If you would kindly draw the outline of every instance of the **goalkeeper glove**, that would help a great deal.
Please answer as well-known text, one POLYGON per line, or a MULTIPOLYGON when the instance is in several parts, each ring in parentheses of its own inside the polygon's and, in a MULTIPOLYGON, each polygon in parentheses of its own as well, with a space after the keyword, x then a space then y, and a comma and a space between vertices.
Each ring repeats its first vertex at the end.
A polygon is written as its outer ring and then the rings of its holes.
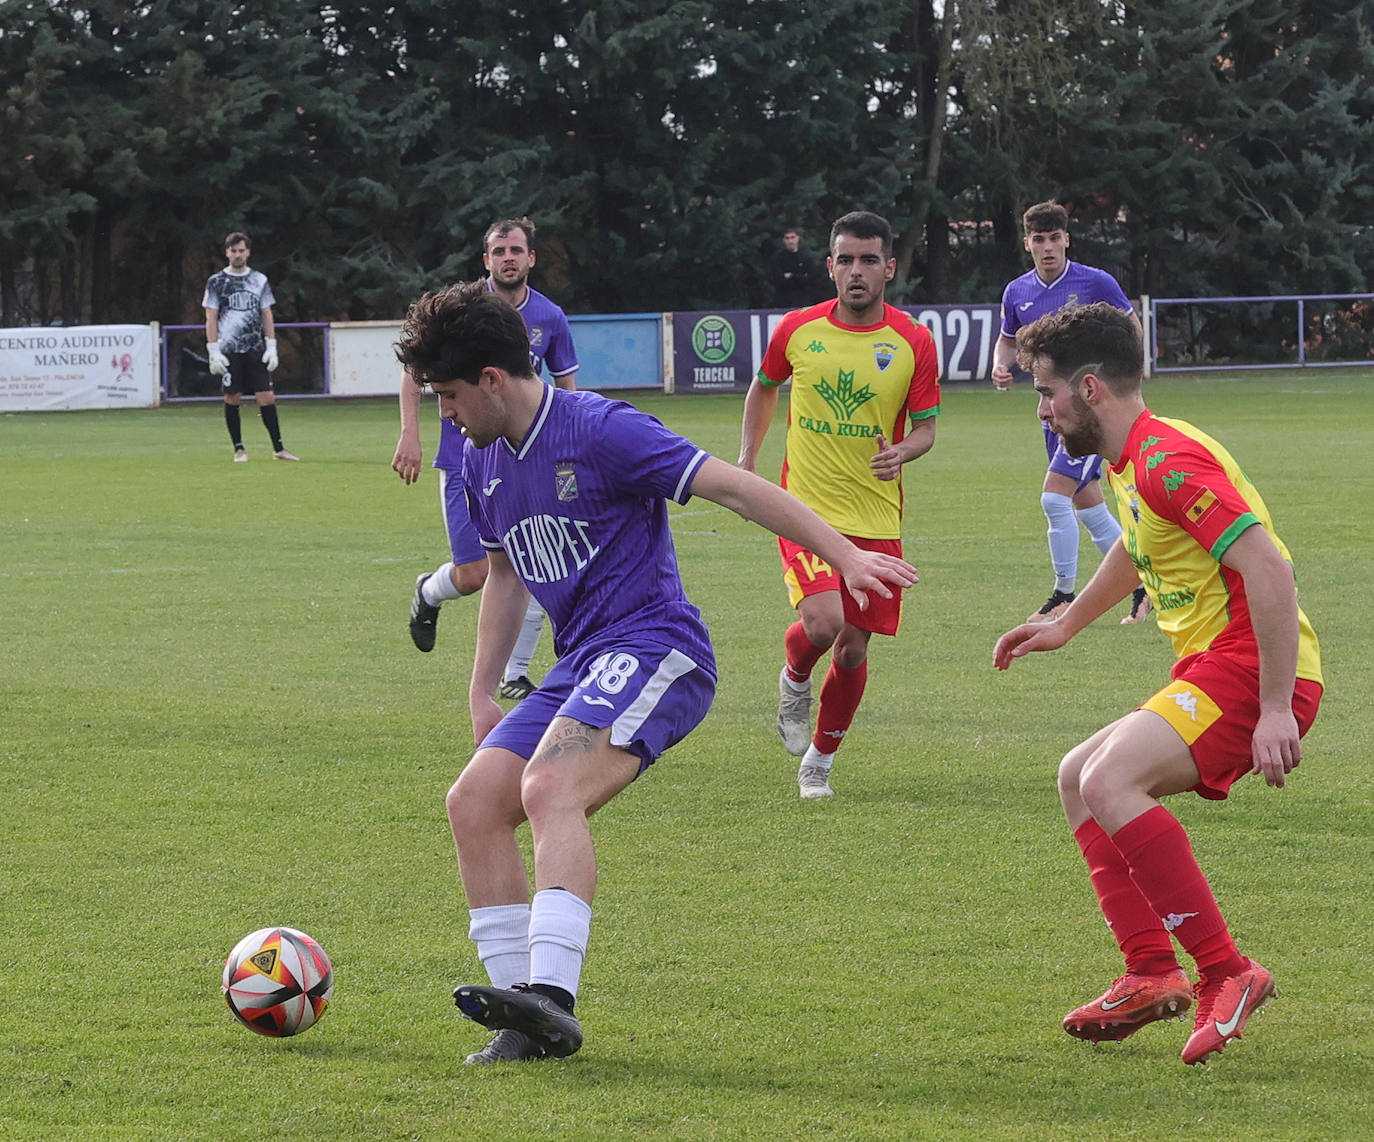
POLYGON ((220 341, 207 343, 209 367, 210 372, 217 376, 224 376, 229 372, 230 366, 227 356, 220 349, 220 341))
POLYGON ((276 339, 266 339, 266 347, 262 357, 263 362, 269 372, 275 371, 279 363, 276 339))

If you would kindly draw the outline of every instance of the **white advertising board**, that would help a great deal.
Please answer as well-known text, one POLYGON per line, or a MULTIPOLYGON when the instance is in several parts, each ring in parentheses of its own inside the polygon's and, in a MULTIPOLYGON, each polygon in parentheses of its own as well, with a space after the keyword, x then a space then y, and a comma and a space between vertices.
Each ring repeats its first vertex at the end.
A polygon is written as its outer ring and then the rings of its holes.
POLYGON ((396 395, 403 370, 395 357, 394 345, 400 333, 401 321, 333 323, 327 333, 330 339, 330 368, 329 391, 331 396, 363 396, 396 395))
POLYGON ((158 342, 153 325, 105 325, 97 326, 0 329, 0 412, 148 407, 158 404, 158 342))

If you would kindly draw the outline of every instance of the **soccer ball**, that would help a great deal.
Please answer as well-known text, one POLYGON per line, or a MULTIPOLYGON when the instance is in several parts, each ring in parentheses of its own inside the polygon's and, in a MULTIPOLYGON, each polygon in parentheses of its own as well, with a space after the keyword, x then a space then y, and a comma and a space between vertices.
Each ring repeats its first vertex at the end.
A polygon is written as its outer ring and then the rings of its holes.
POLYGON ((333 965, 322 947, 304 932, 288 927, 271 927, 254 931, 238 942, 229 955, 222 972, 222 988, 229 1009, 240 1022, 254 1032, 271 1037, 289 1037, 309 1029, 325 1012, 333 994, 333 965))

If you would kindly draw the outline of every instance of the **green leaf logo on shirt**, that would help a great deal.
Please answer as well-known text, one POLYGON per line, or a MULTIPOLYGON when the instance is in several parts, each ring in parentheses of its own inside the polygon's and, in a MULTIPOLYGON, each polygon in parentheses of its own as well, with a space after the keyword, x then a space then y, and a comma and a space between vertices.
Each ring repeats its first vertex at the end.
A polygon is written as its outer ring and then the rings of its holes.
POLYGON ((834 387, 824 377, 815 387, 816 392, 822 397, 838 417, 844 420, 850 420, 856 411, 875 396, 867 385, 855 391, 853 385, 855 372, 839 370, 837 383, 834 387))

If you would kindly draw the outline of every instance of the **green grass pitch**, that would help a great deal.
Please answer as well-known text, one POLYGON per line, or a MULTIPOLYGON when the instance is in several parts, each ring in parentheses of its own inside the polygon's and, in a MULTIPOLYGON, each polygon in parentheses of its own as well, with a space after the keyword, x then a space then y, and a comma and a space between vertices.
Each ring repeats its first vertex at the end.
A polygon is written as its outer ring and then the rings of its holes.
MULTIPOLYGON (((1190 1024, 1155 1024, 1123 1044, 1090 1048, 1059 1029, 1062 1014, 1109 984, 1120 964, 1057 806, 1053 774, 1063 751, 1161 685, 1172 655, 1153 624, 1122 628, 1111 615, 1062 651, 992 671, 992 641, 1043 601, 1050 583, 1038 494, 1045 463, 1030 390, 947 389, 935 451, 906 470, 906 550, 922 572, 897 640, 875 639, 868 696, 835 768, 835 799, 802 803, 772 724, 787 603, 771 538, 700 500, 673 511, 682 573, 716 638, 722 680, 711 716, 594 822, 602 875, 580 1005, 588 1041, 568 1062, 476 1071, 460 1063, 485 1037, 452 1008, 453 985, 483 980, 470 945, 441 798, 472 748, 465 703, 476 602, 447 604, 433 655, 416 653, 405 629, 412 580, 444 554, 433 472, 408 489, 389 470, 397 423, 392 402, 283 402, 282 426, 302 464, 274 463, 255 413, 245 410, 250 463, 234 466, 218 408, 0 416, 0 1139, 1325 1139, 1374 1137, 1372 915, 1370 504, 1374 499, 1374 373, 1316 370, 1158 380, 1147 391, 1155 411, 1188 419, 1224 441, 1259 485, 1297 562, 1302 597, 1323 642, 1329 691, 1294 781, 1278 792, 1251 778, 1223 805, 1172 798, 1242 947, 1274 970, 1281 993, 1241 1041, 1204 1069, 1177 1059, 1190 1024), (318 1027, 291 1041, 261 1040, 234 1022, 218 993, 221 962, 242 934, 269 923, 298 926, 319 939, 335 961, 336 1000, 318 1027)), ((737 454, 740 398, 636 395, 634 401, 726 460, 737 454)), ((763 467, 777 473, 781 415, 763 467)), ((1098 562, 1085 540, 1081 582, 1098 562)))

